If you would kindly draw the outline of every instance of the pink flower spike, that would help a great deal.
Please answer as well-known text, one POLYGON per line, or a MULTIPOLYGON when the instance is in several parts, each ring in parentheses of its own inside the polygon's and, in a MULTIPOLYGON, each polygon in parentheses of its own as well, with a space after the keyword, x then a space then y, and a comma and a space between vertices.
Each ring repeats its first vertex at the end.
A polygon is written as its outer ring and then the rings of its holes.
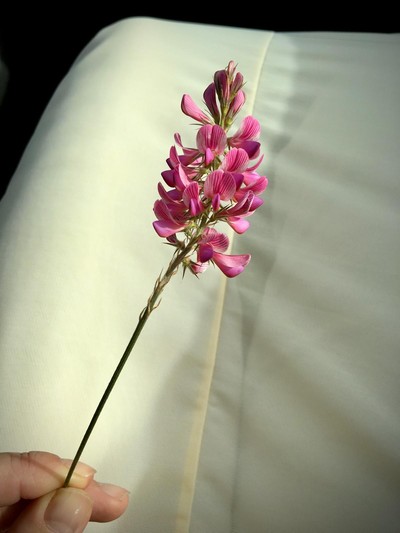
POLYGON ((181 108, 183 113, 197 121, 203 124, 209 124, 210 120, 208 116, 201 110, 189 95, 184 94, 181 101, 181 108))
POLYGON ((220 269, 227 277, 232 278, 242 273, 245 268, 251 260, 251 254, 235 255, 228 255, 214 252, 212 259, 215 263, 220 269))

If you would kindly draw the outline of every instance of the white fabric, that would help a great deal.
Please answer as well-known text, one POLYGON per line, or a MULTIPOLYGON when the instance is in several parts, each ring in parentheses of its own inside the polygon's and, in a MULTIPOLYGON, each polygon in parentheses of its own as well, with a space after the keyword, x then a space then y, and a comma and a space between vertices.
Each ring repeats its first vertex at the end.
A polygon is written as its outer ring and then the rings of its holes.
POLYGON ((166 268, 172 251, 156 235, 151 225, 158 184, 176 130, 187 144, 194 144, 195 129, 180 111, 181 94, 189 93, 198 103, 214 72, 234 59, 246 80, 247 101, 242 116, 250 113, 260 120, 265 158, 261 169, 270 179, 263 206, 252 217, 249 232, 233 239, 233 250, 253 254, 249 267, 241 276, 227 281, 218 270, 210 269, 199 278, 177 276, 166 288, 160 307, 151 315, 81 458, 98 469, 97 478, 128 487, 132 502, 126 514, 112 524, 90 524, 86 531, 170 533, 264 533, 396 532, 400 523, 399 422, 400 271, 399 226, 399 35, 327 33, 279 33, 132 17, 106 28, 83 50, 51 100, 0 205, 0 446, 2 451, 46 450, 71 458, 162 268, 166 268))

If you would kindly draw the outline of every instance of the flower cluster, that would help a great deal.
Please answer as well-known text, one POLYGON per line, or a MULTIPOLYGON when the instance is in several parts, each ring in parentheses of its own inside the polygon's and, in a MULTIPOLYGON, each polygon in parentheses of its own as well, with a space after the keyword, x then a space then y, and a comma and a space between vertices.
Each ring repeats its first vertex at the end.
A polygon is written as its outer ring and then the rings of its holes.
POLYGON ((153 210, 157 220, 152 223, 156 233, 179 251, 184 268, 188 268, 196 275, 203 272, 212 262, 228 277, 234 277, 242 272, 252 258, 249 254, 235 255, 225 254, 229 247, 229 237, 215 229, 218 223, 225 222, 238 234, 244 233, 249 227, 248 219, 263 202, 260 196, 267 186, 269 180, 256 172, 263 158, 260 152, 260 124, 253 116, 246 116, 235 133, 229 136, 229 131, 246 98, 243 90, 244 82, 242 74, 236 71, 236 65, 231 60, 225 69, 215 72, 213 80, 204 91, 203 96, 207 111, 202 111, 188 94, 183 95, 181 105, 183 113, 195 120, 198 127, 195 147, 185 147, 179 134, 174 135, 175 144, 171 147, 167 163, 169 168, 160 174, 165 182, 158 184, 159 199, 155 201, 153 210))
POLYGON ((184 273, 187 268, 196 275, 202 272, 213 262, 228 277, 235 277, 243 271, 251 259, 250 254, 230 255, 225 253, 229 247, 229 238, 215 228, 219 222, 227 223, 238 234, 244 233, 249 227, 248 219, 263 202, 260 195, 268 185, 267 178, 256 172, 263 158, 260 152, 260 124, 253 116, 247 116, 233 135, 228 134, 236 116, 245 102, 244 83, 243 76, 236 69, 235 63, 231 60, 225 69, 215 72, 212 83, 205 89, 203 96, 207 109, 204 113, 186 93, 182 98, 181 107, 184 114, 194 119, 199 125, 196 141, 196 148, 185 147, 179 134, 175 134, 175 145, 171 147, 167 161, 169 169, 161 173, 167 188, 160 181, 158 188, 160 198, 155 201, 153 209, 157 219, 153 224, 155 231, 176 249, 165 271, 158 276, 146 305, 140 313, 138 322, 87 428, 64 481, 64 487, 68 487, 76 466, 108 398, 151 313, 158 307, 163 290, 182 265, 184 273))

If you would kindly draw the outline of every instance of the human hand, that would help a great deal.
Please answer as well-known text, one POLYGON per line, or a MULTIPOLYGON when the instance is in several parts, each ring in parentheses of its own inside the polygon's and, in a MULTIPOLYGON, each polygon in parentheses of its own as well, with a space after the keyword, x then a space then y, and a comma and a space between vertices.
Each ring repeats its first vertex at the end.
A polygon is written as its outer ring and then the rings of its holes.
POLYGON ((116 519, 126 510, 129 498, 129 492, 119 486, 99 483, 93 479, 95 470, 87 465, 78 463, 68 487, 61 488, 72 461, 63 459, 53 454, 41 451, 24 453, 0 453, 0 532, 17 533, 83 533, 89 521, 98 522, 108 522, 116 519))

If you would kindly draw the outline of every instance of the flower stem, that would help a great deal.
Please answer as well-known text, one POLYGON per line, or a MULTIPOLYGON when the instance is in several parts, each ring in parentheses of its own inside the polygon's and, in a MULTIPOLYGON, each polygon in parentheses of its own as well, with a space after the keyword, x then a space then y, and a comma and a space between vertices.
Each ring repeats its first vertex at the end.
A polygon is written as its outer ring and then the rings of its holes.
POLYGON ((172 277, 177 271, 180 265, 187 255, 191 253, 198 239, 197 237, 191 239, 187 245, 179 251, 175 253, 164 275, 157 278, 153 291, 148 300, 147 306, 141 311, 137 325, 127 346, 109 382, 97 407, 88 426, 66 476, 63 487, 67 487, 69 484, 74 471, 84 449, 99 417, 109 396, 145 324, 151 313, 159 304, 158 300, 165 287, 172 277))

